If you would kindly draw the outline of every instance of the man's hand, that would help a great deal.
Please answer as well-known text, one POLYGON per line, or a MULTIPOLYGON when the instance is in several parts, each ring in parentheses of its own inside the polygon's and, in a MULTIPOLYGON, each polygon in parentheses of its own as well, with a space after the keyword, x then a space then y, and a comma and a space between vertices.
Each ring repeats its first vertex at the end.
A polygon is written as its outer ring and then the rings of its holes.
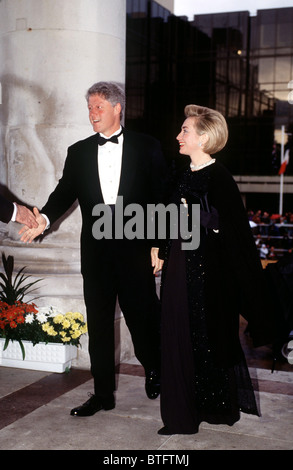
POLYGON ((41 215, 36 207, 34 207, 33 210, 38 226, 35 228, 29 228, 29 226, 25 225, 22 228, 19 232, 19 234, 22 234, 21 241, 30 243, 37 237, 44 232, 45 229, 47 224, 46 219, 41 215))
POLYGON ((16 222, 23 224, 30 228, 37 228, 38 226, 35 216, 28 208, 22 205, 16 204, 17 208, 16 218, 16 222))
POLYGON ((151 251, 151 259, 152 267, 154 268, 153 273, 154 274, 162 270, 163 264, 165 262, 158 257, 159 249, 160 248, 152 248, 151 251))

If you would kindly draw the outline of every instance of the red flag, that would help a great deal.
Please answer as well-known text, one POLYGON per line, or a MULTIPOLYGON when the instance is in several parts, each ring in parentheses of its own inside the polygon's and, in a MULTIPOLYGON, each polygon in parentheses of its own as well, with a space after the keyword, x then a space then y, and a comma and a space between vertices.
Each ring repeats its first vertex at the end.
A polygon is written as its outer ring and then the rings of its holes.
POLYGON ((287 166, 289 162, 289 149, 287 149, 284 156, 284 159, 280 167, 278 174, 280 175, 284 174, 287 166))

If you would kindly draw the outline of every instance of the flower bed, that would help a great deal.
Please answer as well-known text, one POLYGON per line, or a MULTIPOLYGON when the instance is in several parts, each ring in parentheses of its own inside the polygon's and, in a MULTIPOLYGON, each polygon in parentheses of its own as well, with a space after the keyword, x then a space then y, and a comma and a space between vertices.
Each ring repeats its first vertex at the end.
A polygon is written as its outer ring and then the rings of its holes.
MULTIPOLYGON (((72 312, 62 313, 52 306, 44 307, 38 307, 33 303, 27 303, 23 301, 24 296, 33 290, 32 288, 39 281, 27 282, 30 275, 24 275, 24 267, 20 269, 13 280, 14 260, 12 256, 6 257, 2 252, 2 260, 4 273, 0 272, 0 365, 9 365, 17 367, 37 368, 39 370, 51 370, 50 366, 40 366, 34 363, 44 362, 40 356, 53 356, 57 354, 64 357, 57 360, 58 364, 64 364, 57 367, 58 371, 62 371, 71 364, 71 359, 76 357, 76 349, 80 344, 80 336, 88 331, 81 312, 72 312), (18 363, 21 359, 27 363, 18 363)), ((47 359, 48 362, 57 362, 55 360, 47 359)))
POLYGON ((25 356, 25 348, 22 341, 29 341, 34 345, 41 343, 56 343, 72 345, 76 347, 80 345, 80 336, 88 331, 82 315, 78 312, 68 312, 64 314, 52 306, 37 308, 35 304, 29 304, 18 301, 13 305, 8 305, 7 303, 0 301, 0 338, 5 339, 4 350, 7 348, 10 341, 18 341, 24 360, 25 356))

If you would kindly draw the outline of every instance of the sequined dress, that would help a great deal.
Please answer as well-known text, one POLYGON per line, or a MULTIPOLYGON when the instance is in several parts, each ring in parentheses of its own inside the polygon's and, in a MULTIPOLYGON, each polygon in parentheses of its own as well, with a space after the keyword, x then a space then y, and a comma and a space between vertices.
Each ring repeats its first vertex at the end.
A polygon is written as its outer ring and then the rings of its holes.
MULTIPOLYGON (((232 425, 240 419, 240 411, 252 414, 259 415, 251 382, 244 355, 231 367, 221 367, 214 359, 217 354, 209 338, 206 317, 206 299, 207 293, 205 289, 206 275, 206 244, 207 230, 202 226, 200 246, 197 250, 181 251, 181 239, 171 240, 167 252, 162 279, 162 360, 161 383, 161 416, 164 424, 172 434, 190 434, 197 433, 201 422, 232 425)), ((173 201, 178 204, 191 191, 195 189, 198 195, 207 193, 211 168, 207 167, 199 171, 192 172, 188 168, 184 173, 173 195, 173 201)), ((213 291, 207 294, 213 296, 213 291)))

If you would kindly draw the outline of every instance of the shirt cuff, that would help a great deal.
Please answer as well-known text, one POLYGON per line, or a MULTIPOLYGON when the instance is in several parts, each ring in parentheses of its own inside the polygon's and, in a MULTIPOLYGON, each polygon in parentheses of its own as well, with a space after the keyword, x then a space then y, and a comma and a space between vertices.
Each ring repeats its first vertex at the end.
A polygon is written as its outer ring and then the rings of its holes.
POLYGON ((44 231, 48 229, 49 229, 50 225, 50 221, 47 216, 43 213, 40 214, 45 218, 46 222, 46 226, 44 230, 44 231))
POLYGON ((14 207, 13 213, 11 219, 12 222, 15 222, 16 221, 17 209, 17 204, 15 203, 13 203, 14 207))

